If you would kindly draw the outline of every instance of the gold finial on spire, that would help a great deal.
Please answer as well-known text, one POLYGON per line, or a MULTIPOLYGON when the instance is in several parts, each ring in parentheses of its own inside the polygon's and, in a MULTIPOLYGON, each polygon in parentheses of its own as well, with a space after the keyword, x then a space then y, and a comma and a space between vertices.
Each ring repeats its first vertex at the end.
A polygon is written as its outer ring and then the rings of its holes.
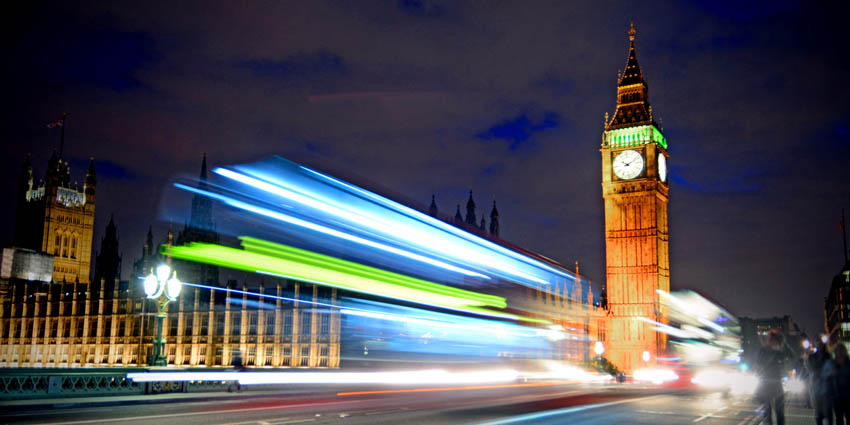
POLYGON ((634 42, 635 38, 636 32, 633 21, 630 22, 629 38, 631 42, 634 42))
POLYGON ((604 126, 607 126, 609 121, 609 116, 608 112, 605 112, 604 117, 604 126))

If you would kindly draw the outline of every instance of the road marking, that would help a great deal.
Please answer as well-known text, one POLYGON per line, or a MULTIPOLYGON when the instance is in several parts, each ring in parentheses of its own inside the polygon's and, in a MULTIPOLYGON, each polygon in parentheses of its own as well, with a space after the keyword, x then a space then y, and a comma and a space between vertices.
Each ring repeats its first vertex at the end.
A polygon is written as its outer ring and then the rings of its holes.
POLYGON ((617 401, 599 403, 553 410, 529 414, 521 415, 493 421, 482 423, 478 425, 502 425, 541 419, 552 416, 574 413, 587 410, 621 404, 642 401, 662 397, 661 395, 657 395, 617 401))
MULTIPOLYGON (((213 411, 192 412, 131 417, 102 419, 66 422, 57 422, 46 425, 69 425, 80 424, 103 423, 124 422, 175 417, 204 415, 208 415, 212 414, 217 415, 229 413, 237 413, 255 411, 296 408, 322 405, 325 406, 329 403, 306 403, 300 404, 269 406, 250 408, 213 411)), ((336 405, 357 403, 355 400, 350 402, 335 402, 329 404, 336 405)))
POLYGON ((315 418, 297 419, 292 419, 288 417, 281 417, 279 418, 270 419, 262 420, 256 420, 241 422, 223 424, 226 425, 246 425, 250 424, 265 425, 278 425, 298 423, 315 421, 315 418))
POLYGON ((672 412, 657 411, 645 410, 636 410, 637 413, 657 414, 662 415, 676 415, 676 413, 672 412))
POLYGON ((726 407, 722 407, 712 412, 706 414, 698 418, 693 421, 694 423, 699 422, 707 418, 714 416, 718 413, 726 409, 726 407))

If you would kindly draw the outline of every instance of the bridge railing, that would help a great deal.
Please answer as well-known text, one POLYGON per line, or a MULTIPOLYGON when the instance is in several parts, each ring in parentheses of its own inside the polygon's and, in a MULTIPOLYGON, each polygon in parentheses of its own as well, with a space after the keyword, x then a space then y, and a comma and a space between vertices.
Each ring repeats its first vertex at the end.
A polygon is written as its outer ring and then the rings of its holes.
MULTIPOLYGON (((189 382, 154 382, 144 383, 134 382, 126 378, 127 373, 148 371, 148 368, 101 368, 55 369, 16 368, 14 369, 0 369, 0 400, 78 397, 89 396, 105 396, 138 395, 174 392, 194 392, 225 391, 231 388, 233 383, 224 381, 204 382, 195 381, 189 382)), ((168 368, 171 371, 192 369, 168 368)))

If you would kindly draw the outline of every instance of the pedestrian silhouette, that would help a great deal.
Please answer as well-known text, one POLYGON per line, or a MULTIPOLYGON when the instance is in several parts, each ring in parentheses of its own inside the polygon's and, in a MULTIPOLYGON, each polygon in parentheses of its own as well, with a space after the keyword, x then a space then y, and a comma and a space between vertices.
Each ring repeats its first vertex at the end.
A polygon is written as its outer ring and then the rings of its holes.
POLYGON ((833 408, 832 397, 832 392, 829 383, 828 377, 829 369, 832 368, 830 354, 824 340, 820 339, 817 343, 814 354, 809 357, 809 374, 811 378, 811 384, 814 396, 815 413, 816 425, 822 425, 825 418, 828 425, 834 425, 832 412, 833 408))
POLYGON ((833 363, 828 377, 836 420, 836 424, 841 425, 850 425, 850 359, 845 343, 841 342, 835 346, 833 363))
POLYGON ((775 415, 777 425, 784 425, 785 421, 784 406, 784 391, 782 383, 782 379, 785 375, 787 367, 786 363, 789 358, 789 354, 783 343, 784 339, 782 334, 775 330, 771 330, 768 334, 764 345, 759 351, 755 370, 760 379, 756 392, 756 398, 762 406, 763 418, 764 423, 773 425, 773 416, 775 415))

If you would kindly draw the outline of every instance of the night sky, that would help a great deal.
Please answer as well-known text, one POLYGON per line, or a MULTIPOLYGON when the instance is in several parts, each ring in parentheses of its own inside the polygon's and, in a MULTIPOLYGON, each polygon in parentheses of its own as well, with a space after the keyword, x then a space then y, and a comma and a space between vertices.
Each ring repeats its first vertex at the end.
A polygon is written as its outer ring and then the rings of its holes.
POLYGON ((823 328, 823 297, 843 262, 839 217, 843 208, 850 208, 850 63, 846 5, 789 1, 605 2, 467 2, 418 0, 380 1, 239 2, 162 2, 40 3, 28 9, 4 10, 4 153, 0 167, 4 182, 0 244, 11 244, 15 189, 25 153, 33 153, 36 176, 42 176, 52 147, 58 144, 59 133, 44 126, 69 111, 65 151, 75 180, 82 182, 89 155, 96 158, 98 181, 96 250, 111 213, 118 227, 126 279, 150 223, 159 241, 168 225, 157 215, 161 195, 173 175, 198 172, 203 151, 213 165, 259 160, 273 154, 341 168, 427 205, 433 192, 441 211, 451 215, 472 189, 479 210, 489 214, 494 197, 498 203, 503 238, 572 266, 578 259, 583 273, 599 284, 605 279, 600 147, 604 112, 615 112, 617 73, 627 60, 629 21, 635 21, 637 56, 650 89, 650 101, 669 142, 671 287, 696 289, 740 316, 790 315, 812 334, 823 328))

